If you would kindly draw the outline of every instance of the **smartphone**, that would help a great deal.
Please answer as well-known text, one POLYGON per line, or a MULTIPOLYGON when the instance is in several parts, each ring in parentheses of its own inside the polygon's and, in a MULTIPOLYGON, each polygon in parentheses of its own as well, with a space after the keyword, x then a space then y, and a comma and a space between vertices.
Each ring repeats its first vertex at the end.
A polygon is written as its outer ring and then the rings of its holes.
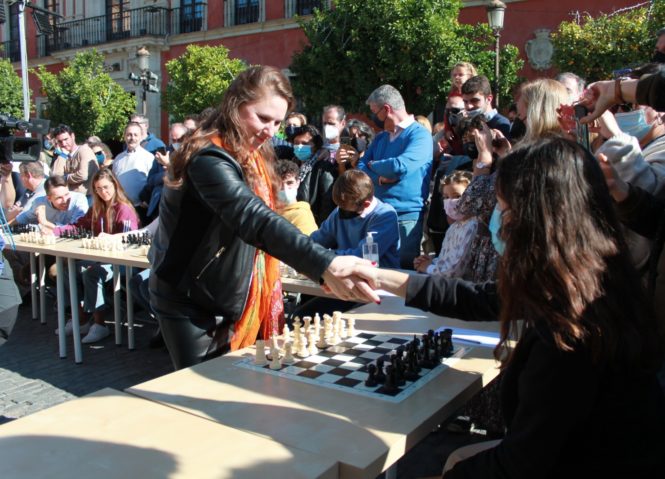
POLYGON ((160 155, 165 155, 166 153, 166 148, 164 147, 158 147, 155 152, 158 153, 162 154, 160 155))
POLYGON ((574 107, 574 111, 576 130, 577 141, 588 150, 590 151, 590 147, 589 130, 587 124, 583 124, 579 121, 590 113, 589 112, 588 108, 581 104, 575 104, 574 107))
POLYGON ((341 136, 340 139, 340 143, 346 145, 352 145, 352 137, 350 136, 341 136))

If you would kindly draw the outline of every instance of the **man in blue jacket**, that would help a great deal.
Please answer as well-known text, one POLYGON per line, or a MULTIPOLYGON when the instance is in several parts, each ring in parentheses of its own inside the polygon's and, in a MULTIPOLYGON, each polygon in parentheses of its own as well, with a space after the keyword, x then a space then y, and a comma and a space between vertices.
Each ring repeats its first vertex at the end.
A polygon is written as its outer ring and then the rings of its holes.
POLYGON ((371 93, 367 100, 374 121, 379 127, 383 127, 384 131, 378 134, 368 148, 357 166, 373 180, 376 197, 393 207, 397 211, 401 245, 400 252, 400 267, 407 269, 413 269, 413 259, 419 255, 423 229, 423 208, 428 194, 433 154, 432 138, 429 132, 417 122, 407 111, 401 94, 392 85, 382 85, 371 93))

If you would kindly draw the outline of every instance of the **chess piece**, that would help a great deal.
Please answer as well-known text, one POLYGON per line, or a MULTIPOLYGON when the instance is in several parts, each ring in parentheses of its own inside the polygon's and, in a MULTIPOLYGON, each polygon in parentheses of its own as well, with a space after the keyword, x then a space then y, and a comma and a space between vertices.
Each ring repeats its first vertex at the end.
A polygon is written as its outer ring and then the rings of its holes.
POLYGON ((275 347, 271 348, 271 353, 272 359, 270 363, 269 368, 272 370, 277 370, 281 369, 282 365, 280 360, 279 349, 275 347))
POLYGON ((376 380, 377 367, 373 364, 369 364, 368 369, 368 377, 365 382, 365 386, 370 387, 375 387, 379 384, 376 380))
POLYGON ((296 355, 302 358, 308 357, 309 356, 309 352, 307 346, 307 338, 301 335, 299 341, 299 345, 297 350, 296 351, 296 355))
POLYGON ((346 322, 343 318, 340 321, 340 334, 339 334, 341 339, 345 339, 349 336, 347 336, 346 322))
POLYGON ((347 322, 348 324, 347 337, 352 337, 356 335, 355 325, 355 321, 357 321, 353 318, 348 318, 347 322))
POLYGON ((376 364, 377 372, 375 378, 378 383, 384 383, 386 379, 386 376, 384 372, 384 359, 382 358, 378 358, 376 364))
POLYGON ((266 365, 267 361, 265 351, 265 340, 257 340, 256 343, 255 365, 262 366, 266 365))
POLYGON ((307 337, 308 349, 309 355, 313 355, 318 354, 319 351, 315 343, 314 339, 313 330, 312 332, 311 330, 307 332, 307 337))
POLYGON ((291 333, 289 328, 287 324, 285 324, 283 328, 283 339, 284 343, 288 343, 291 342, 291 333))
POLYGON ((328 344, 325 337, 325 329, 320 327, 319 332, 319 339, 316 345, 319 349, 323 349, 329 346, 328 345, 328 344))
POLYGON ((295 362, 295 359, 293 355, 292 344, 291 342, 287 342, 284 346, 285 353, 283 358, 282 361, 284 364, 291 364, 295 362))
POLYGON ((395 370, 392 365, 386 366, 385 381, 382 388, 382 392, 390 394, 396 392, 398 389, 397 384, 396 386, 395 370))
POLYGON ((304 323, 303 332, 306 336, 307 335, 309 331, 312 320, 312 317, 310 316, 306 316, 302 318, 304 323))

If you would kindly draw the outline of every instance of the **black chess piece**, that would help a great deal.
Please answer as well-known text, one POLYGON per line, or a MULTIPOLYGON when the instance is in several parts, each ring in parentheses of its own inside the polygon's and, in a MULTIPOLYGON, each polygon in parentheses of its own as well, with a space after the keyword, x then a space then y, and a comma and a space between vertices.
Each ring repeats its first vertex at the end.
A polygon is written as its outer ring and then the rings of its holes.
POLYGON ((400 387, 405 385, 406 381, 404 377, 404 372, 405 370, 402 358, 400 357, 394 357, 394 360, 392 364, 393 368, 395 372, 395 382, 396 386, 400 387))
POLYGON ((378 360, 377 358, 376 366, 377 370, 375 378, 377 382, 381 384, 385 382, 386 378, 386 376, 384 372, 384 360, 383 358, 379 358, 378 360))
POLYGON ((365 386, 370 387, 375 387, 379 384, 378 383, 376 379, 377 367, 373 364, 369 364, 368 368, 368 377, 365 382, 365 386))
POLYGON ((396 383, 395 370, 391 364, 386 367, 386 378, 383 386, 382 391, 386 393, 393 393, 398 390, 396 383))

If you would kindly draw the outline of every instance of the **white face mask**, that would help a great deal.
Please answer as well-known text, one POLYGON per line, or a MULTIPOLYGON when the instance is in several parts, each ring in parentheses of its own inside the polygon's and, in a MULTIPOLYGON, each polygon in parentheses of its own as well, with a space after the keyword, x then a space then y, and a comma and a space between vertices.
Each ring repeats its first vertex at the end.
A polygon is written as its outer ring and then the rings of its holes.
POLYGON ((444 199, 444 210, 448 217, 449 217, 454 221, 459 221, 465 217, 457 211, 457 205, 459 202, 459 198, 454 199, 444 199))
POLYGON ((279 199, 285 203, 291 205, 289 204, 293 204, 297 202, 297 194, 298 190, 296 189, 284 189, 280 191, 279 192, 279 199))
POLYGON ((336 126, 326 124, 325 126, 324 124, 324 135, 326 139, 326 140, 331 141, 337 139, 339 135, 339 131, 336 126))

